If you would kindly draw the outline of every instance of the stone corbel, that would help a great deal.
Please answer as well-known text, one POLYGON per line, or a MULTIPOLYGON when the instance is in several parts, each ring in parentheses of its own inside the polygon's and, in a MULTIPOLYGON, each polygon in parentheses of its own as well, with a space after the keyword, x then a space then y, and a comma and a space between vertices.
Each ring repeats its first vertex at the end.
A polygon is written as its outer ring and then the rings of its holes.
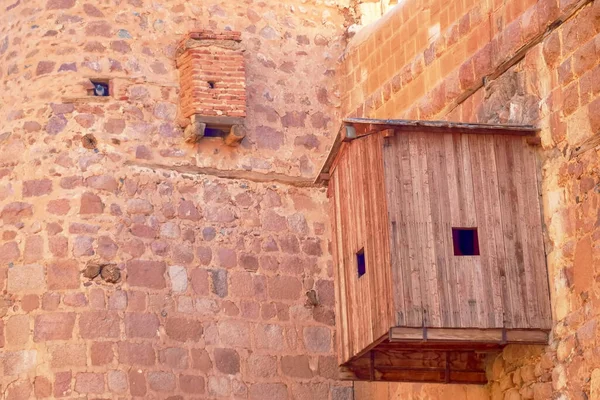
POLYGON ((232 147, 238 146, 245 136, 246 132, 243 122, 243 118, 227 117, 202 116, 198 114, 193 114, 184 128, 184 138, 187 143, 198 143, 205 135, 207 128, 213 129, 223 134, 214 135, 214 131, 212 136, 221 136, 225 144, 232 147))
POLYGON ((190 119, 191 120, 190 124, 185 127, 184 134, 185 141, 188 143, 196 143, 204 137, 206 127, 206 123, 202 122, 200 115, 192 115, 190 119))

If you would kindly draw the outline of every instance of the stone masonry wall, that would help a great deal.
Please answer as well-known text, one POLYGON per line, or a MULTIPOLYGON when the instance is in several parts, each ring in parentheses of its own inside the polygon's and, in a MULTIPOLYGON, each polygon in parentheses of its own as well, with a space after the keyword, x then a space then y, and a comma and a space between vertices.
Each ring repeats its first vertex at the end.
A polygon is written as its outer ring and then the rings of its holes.
POLYGON ((343 35, 348 13, 344 4, 316 1, 267 2, 106 0, 1 0, 0 5, 0 307, 0 397, 4 399, 56 398, 239 399, 351 399, 351 384, 336 381, 332 273, 325 189, 269 182, 271 175, 304 186, 314 176, 338 118, 339 93, 335 80, 337 60, 345 45, 343 35), (176 123, 179 81, 174 56, 177 43, 189 30, 241 30, 246 62, 248 99, 247 136, 239 148, 225 147, 218 138, 205 140, 196 146, 186 145, 176 123), (103 99, 86 96, 90 78, 111 79, 114 96, 103 99), (248 180, 224 179, 199 173, 201 167, 245 172, 248 180), (94 266, 103 266, 103 275, 95 277, 94 266))
MULTIPOLYGON (((488 394, 482 397, 467 393, 466 398, 484 398, 488 395, 495 400, 600 399, 599 319, 600 315, 600 217, 598 213, 600 197, 599 155, 600 55, 600 1, 530 0, 441 2, 432 0, 407 0, 374 25, 359 33, 348 46, 342 67, 343 114, 380 118, 447 119, 452 121, 537 124, 541 129, 540 160, 547 256, 554 323, 550 345, 545 347, 508 346, 489 366, 488 394)), ((374 385, 356 383, 356 399, 366 399, 383 390, 382 398, 425 398, 442 398, 420 385, 384 384, 384 389, 374 385)))

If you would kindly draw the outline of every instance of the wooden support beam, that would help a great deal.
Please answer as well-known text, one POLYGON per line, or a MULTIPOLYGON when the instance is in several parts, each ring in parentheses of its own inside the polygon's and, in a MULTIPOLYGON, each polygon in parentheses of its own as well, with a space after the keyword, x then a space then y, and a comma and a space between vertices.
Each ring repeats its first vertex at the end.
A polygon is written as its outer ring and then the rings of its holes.
POLYGON ((196 143, 204 137, 206 127, 206 123, 200 122, 198 117, 194 114, 191 118, 191 123, 185 128, 184 133, 184 138, 187 143, 196 143))
POLYGON ((507 343, 516 343, 539 344, 544 345, 548 344, 549 338, 549 333, 545 331, 539 330, 506 330, 506 339, 507 343))
POLYGON ((343 142, 347 142, 357 138, 357 133, 355 127, 351 125, 345 125, 341 131, 343 136, 342 137, 343 142))
POLYGON ((228 133, 223 138, 226 145, 234 147, 239 145, 246 135, 246 133, 243 125, 232 125, 228 133))
POLYGON ((536 136, 531 136, 533 137, 528 137, 526 138, 526 142, 528 145, 535 146, 541 146, 542 143, 541 138, 542 137, 536 136))
POLYGON ((493 343, 502 344, 510 343, 547 344, 548 340, 548 332, 541 330, 496 329, 473 329, 451 328, 426 328, 392 327, 389 333, 389 340, 391 343, 398 342, 435 342, 462 343, 466 346, 473 344, 493 343))
POLYGON ((383 136, 387 138, 388 137, 393 137, 395 134, 395 129, 391 128, 390 129, 386 129, 382 131, 383 136))
POLYGON ((457 383, 483 384, 487 383, 486 370, 486 361, 489 355, 473 350, 469 351, 453 350, 394 350, 388 347, 389 343, 384 343, 360 357, 353 359, 339 368, 339 378, 343 380, 364 381, 457 383))

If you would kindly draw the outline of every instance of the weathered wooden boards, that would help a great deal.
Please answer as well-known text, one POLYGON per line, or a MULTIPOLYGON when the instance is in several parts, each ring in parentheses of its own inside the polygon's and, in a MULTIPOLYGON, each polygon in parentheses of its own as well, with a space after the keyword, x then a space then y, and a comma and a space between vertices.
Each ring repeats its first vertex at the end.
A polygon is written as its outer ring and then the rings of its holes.
POLYGON ((489 355, 497 353, 498 349, 484 348, 478 351, 463 351, 455 347, 450 347, 435 349, 426 349, 394 348, 392 344, 386 343, 354 360, 340 368, 340 378, 344 380, 393 381, 451 383, 478 384, 485 384, 487 380, 485 372, 485 361, 489 355))
POLYGON ((551 325, 545 258, 543 246, 541 218, 536 178, 536 161, 532 150, 521 138, 508 135, 472 135, 451 133, 431 135, 425 132, 402 133, 385 139, 384 158, 387 199, 390 219, 391 255, 398 326, 421 327, 503 328, 549 329, 551 325), (477 228, 481 255, 477 256, 455 256, 452 244, 452 227, 477 228))
MULTIPOLYGON (((541 213, 537 179, 537 163, 533 148, 527 145, 522 132, 511 134, 497 127, 477 134, 476 127, 443 130, 442 126, 415 126, 413 130, 406 126, 399 130, 390 125, 386 130, 373 132, 342 143, 339 153, 329 170, 332 217, 333 221, 339 349, 340 363, 354 363, 368 352, 381 350, 378 340, 394 327, 425 328, 440 335, 439 340, 470 332, 464 339, 464 350, 472 349, 472 344, 494 342, 545 343, 551 323, 547 272, 543 245, 541 213), (452 228, 477 228, 480 256, 458 256, 454 254, 452 228), (364 248, 367 274, 359 278, 356 269, 356 253, 364 248), (461 334, 448 329, 462 328, 461 334)), ((380 377, 404 380, 401 372, 379 370, 380 377)), ((432 375, 424 375, 422 380, 439 381, 432 375)), ((390 346, 403 340, 397 337, 390 346)), ((448 379, 447 370, 442 377, 448 379)))
POLYGON ((347 147, 336 172, 331 178, 330 187, 333 192, 331 203, 334 228, 334 250, 336 261, 337 326, 339 327, 340 361, 345 362, 388 332, 390 326, 395 325, 392 296, 393 291, 391 275, 389 237, 382 156, 383 140, 381 136, 375 135, 347 143, 347 147), (364 248, 366 267, 366 274, 358 278, 356 253, 364 248))

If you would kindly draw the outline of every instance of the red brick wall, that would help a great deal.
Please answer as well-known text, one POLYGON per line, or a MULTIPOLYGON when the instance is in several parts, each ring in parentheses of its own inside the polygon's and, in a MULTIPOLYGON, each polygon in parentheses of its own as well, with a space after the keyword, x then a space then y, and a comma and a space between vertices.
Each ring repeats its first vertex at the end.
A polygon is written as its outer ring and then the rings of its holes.
MULTIPOLYGON (((600 392, 600 366, 597 351, 600 292, 598 283, 600 259, 600 226, 597 213, 600 196, 600 184, 597 142, 598 133, 599 75, 600 5, 596 2, 585 2, 549 0, 530 1, 448 2, 417 0, 407 0, 376 24, 359 33, 348 46, 342 66, 343 114, 383 118, 444 119, 467 122, 522 123, 539 125, 542 129, 540 156, 547 258, 550 278, 551 299, 555 324, 550 345, 544 348, 508 347, 489 367, 489 395, 494 399, 596 398, 600 392)), ((357 398, 370 398, 376 393, 384 398, 393 398, 398 393, 413 393, 407 398, 436 398, 433 391, 418 385, 385 385, 384 395, 379 386, 357 384, 357 398)))
POLYGON ((246 117, 246 92, 244 58, 240 32, 231 32, 215 33, 202 31, 189 33, 180 44, 177 53, 177 66, 180 72, 180 99, 181 117, 188 118, 195 114, 208 116, 246 117))

